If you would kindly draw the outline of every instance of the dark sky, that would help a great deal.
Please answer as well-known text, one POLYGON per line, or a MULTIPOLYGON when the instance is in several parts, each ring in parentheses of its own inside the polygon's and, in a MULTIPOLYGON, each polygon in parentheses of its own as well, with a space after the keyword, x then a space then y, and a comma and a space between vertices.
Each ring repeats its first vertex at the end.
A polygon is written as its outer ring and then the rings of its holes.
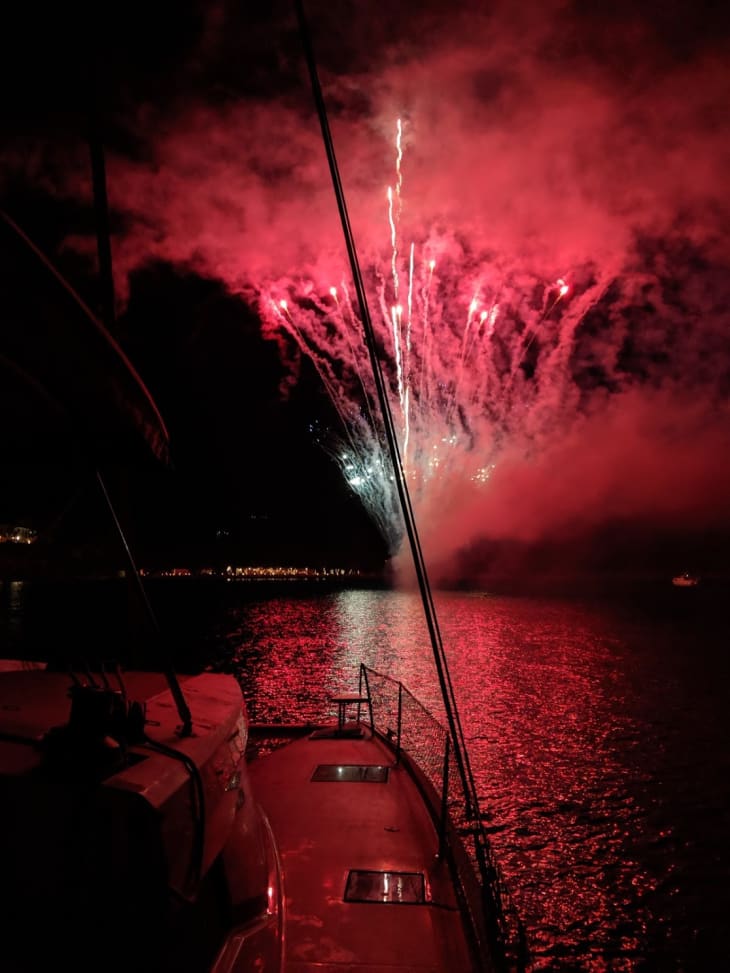
MULTIPOLYGON (((723 552, 730 532, 730 241, 728 237, 728 14, 720 3, 404 3, 387 8, 364 2, 308 5, 339 161, 381 345, 425 550, 439 577, 484 576, 527 563, 558 572, 572 568, 727 571, 723 552), (408 297, 396 334, 390 310, 408 297)), ((27 4, 9 18, 0 78, 5 126, 0 181, 4 207, 55 256, 91 303, 98 303, 85 120, 92 90, 100 111, 107 160, 119 337, 147 380, 170 425, 178 474, 176 512, 187 511, 191 529, 208 535, 219 520, 253 544, 276 537, 281 552, 301 556, 321 539, 331 556, 346 548, 378 560, 386 548, 368 517, 389 520, 389 490, 362 475, 356 497, 326 450, 342 457, 344 447, 372 470, 377 442, 363 425, 363 393, 370 389, 346 300, 348 279, 337 216, 295 25, 288 3, 131 3, 106 6, 104 23, 73 4, 49 15, 27 4)))

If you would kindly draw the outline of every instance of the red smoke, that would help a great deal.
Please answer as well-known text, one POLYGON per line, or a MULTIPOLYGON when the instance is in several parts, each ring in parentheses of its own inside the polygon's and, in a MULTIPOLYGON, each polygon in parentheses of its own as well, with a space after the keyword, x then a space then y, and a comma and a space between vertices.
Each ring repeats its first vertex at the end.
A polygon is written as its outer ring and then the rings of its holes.
MULTIPOLYGON (((399 233, 441 263, 452 257, 451 302, 467 306, 484 267, 492 267, 494 292, 502 280, 512 302, 536 302, 535 291, 562 277, 599 303, 594 314, 569 324, 563 369, 526 371, 523 389, 532 398, 527 423, 518 404, 507 410, 513 439, 503 444, 488 488, 478 489, 456 470, 421 510, 426 552, 446 563, 477 537, 535 540, 620 519, 699 528, 730 526, 730 427, 727 423, 730 309, 728 206, 730 72, 719 48, 691 22, 685 35, 658 11, 653 22, 634 9, 579 15, 564 5, 498 5, 486 14, 467 5, 444 12, 435 2, 378 18, 368 3, 328 34, 334 13, 326 6, 313 19, 335 142, 362 263, 387 276, 390 255, 385 191, 394 179, 394 119, 403 118, 403 215, 399 233), (672 54, 682 40, 682 58, 672 54)), ((132 125, 145 153, 134 161, 117 156, 109 160, 111 205, 124 217, 125 233, 114 242, 120 284, 150 260, 164 260, 216 279, 247 298, 308 281, 324 295, 346 275, 341 236, 321 142, 302 70, 301 86, 276 95, 179 100, 173 109, 146 105, 132 125)), ((212 62, 223 43, 223 32, 207 34, 204 57, 212 62)), ((473 415, 473 426, 486 444, 490 419, 473 415)), ((449 313, 453 334, 439 339, 458 343, 463 320, 449 313)), ((556 346, 561 316, 543 322, 556 346)), ((548 344, 538 334, 533 351, 543 353, 548 344)), ((530 315, 513 319, 518 333, 530 315)))

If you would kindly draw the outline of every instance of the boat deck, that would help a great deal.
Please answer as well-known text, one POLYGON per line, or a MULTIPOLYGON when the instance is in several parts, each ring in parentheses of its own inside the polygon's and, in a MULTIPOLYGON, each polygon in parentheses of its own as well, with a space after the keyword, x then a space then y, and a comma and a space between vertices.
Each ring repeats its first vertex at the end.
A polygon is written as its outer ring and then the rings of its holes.
POLYGON ((393 765, 393 753, 365 730, 362 737, 330 734, 299 739, 250 764, 253 791, 269 819, 278 843, 284 871, 286 973, 361 973, 469 971, 472 966, 446 863, 437 858, 438 836, 413 780, 404 768, 393 765), (376 774, 348 768, 387 767, 387 782, 341 779, 376 774), (420 888, 423 875, 423 902, 407 902, 420 888), (374 897, 371 901, 347 901, 346 895, 350 898, 374 897), (334 776, 334 780, 313 780, 317 776, 334 776), (381 874, 352 876, 353 871, 381 874))

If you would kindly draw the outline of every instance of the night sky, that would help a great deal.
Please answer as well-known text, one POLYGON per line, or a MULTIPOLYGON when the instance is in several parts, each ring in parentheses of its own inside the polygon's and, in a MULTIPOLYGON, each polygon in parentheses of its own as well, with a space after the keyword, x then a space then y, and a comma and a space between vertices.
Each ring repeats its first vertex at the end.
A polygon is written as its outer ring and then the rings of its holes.
MULTIPOLYGON (((404 3, 313 3, 307 6, 348 203, 396 406, 407 388, 412 484, 426 558, 439 581, 485 581, 505 574, 590 572, 727 574, 730 531, 730 248, 728 206, 730 68, 726 6, 707 3, 404 3), (414 331, 389 350, 388 308, 407 299, 409 243, 413 243, 414 331), (397 190, 397 282, 386 187, 397 190), (397 183, 395 132, 399 119, 402 185, 397 183), (428 480, 431 451, 441 456, 438 475, 428 480)), ((1 205, 51 255, 93 308, 100 309, 86 122, 95 104, 106 153, 116 299, 115 334, 143 375, 170 427, 175 472, 137 476, 130 498, 151 557, 204 557, 225 547, 240 558, 379 564, 395 550, 370 519, 380 500, 351 491, 327 450, 362 408, 357 349, 344 328, 348 314, 328 297, 331 285, 346 294, 348 277, 337 214, 293 13, 287 3, 130 3, 96 9, 71 5, 51 13, 25 4, 5 25, 0 85, 4 126, 0 172, 1 205)), ((4 411, 20 409, 5 385, 4 411)), ((367 453, 357 422, 349 437, 367 453)), ((5 480, 7 511, 18 502, 5 480)))

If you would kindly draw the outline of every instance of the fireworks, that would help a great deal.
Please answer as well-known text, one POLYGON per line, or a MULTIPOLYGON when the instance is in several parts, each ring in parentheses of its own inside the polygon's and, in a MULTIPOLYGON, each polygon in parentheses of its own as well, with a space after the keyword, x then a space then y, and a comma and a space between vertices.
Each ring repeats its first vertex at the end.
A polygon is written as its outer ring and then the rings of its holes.
MULTIPOLYGON (((503 259, 463 251, 453 237, 434 231, 427 239, 402 242, 404 213, 402 123, 397 120, 395 188, 388 187, 385 225, 390 252, 363 270, 398 437, 399 448, 417 517, 433 515, 448 492, 487 489, 507 445, 530 455, 557 417, 575 410, 577 391, 568 369, 575 331, 586 311, 599 298, 604 286, 594 280, 577 295, 564 277, 548 283, 509 268, 503 259)), ((336 409, 342 426, 321 441, 338 464, 348 485, 359 496, 394 552, 401 542, 401 518, 361 324, 351 302, 346 279, 324 284, 301 279, 273 284, 260 300, 265 333, 286 333, 300 352, 311 359, 336 409)))

